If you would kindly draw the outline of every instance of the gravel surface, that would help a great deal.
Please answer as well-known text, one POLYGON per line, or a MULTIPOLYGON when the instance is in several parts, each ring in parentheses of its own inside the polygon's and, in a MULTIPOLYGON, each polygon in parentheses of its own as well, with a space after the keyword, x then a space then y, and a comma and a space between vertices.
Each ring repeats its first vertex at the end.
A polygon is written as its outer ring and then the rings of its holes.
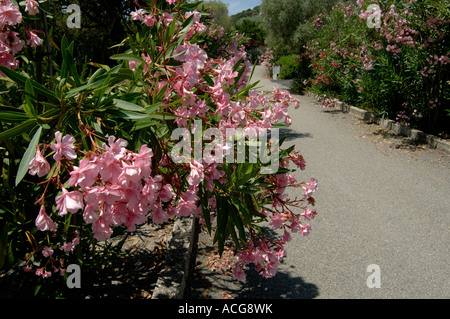
MULTIPOLYGON (((287 253, 276 276, 267 280, 251 272, 247 283, 236 282, 220 269, 226 269, 226 265, 219 266, 214 248, 209 246, 209 235, 205 233, 200 234, 195 278, 192 283, 191 298, 237 298, 281 298, 286 299, 307 298, 348 299, 397 298, 395 299, 450 298, 449 254, 450 204, 450 155, 412 143, 407 139, 363 122, 352 115, 333 109, 324 109, 309 96, 293 95, 301 101, 301 107, 297 110, 291 108, 292 126, 282 132, 289 135, 285 146, 295 145, 305 158, 307 165, 306 169, 298 174, 298 180, 307 180, 311 177, 318 178, 319 188, 315 195, 318 216, 312 221, 312 233, 307 237, 295 236, 286 247, 287 253), (380 288, 369 288, 367 284, 377 273, 367 268, 374 264, 378 266, 380 288)), ((258 66, 252 81, 259 80, 263 90, 272 90, 274 86, 288 90, 289 81, 275 81, 268 78, 263 69, 258 66)))

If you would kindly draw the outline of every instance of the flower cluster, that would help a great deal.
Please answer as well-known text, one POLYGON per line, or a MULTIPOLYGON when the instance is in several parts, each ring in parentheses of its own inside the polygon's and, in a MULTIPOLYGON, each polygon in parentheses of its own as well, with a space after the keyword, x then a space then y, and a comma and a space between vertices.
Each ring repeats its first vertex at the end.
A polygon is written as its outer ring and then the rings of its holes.
POLYGON ((322 100, 321 107, 324 108, 330 108, 335 106, 335 102, 339 100, 337 99, 332 99, 325 96, 327 95, 325 95, 322 100))
MULTIPOLYGON (((2 0, 0 3, 0 65, 5 66, 11 69, 16 69, 18 65, 18 61, 15 59, 15 55, 21 51, 25 44, 25 40, 21 39, 18 32, 14 31, 11 27, 23 24, 25 27, 26 34, 28 38, 27 45, 33 48, 41 45, 43 41, 37 34, 40 31, 32 30, 23 23, 23 16, 18 6, 13 4, 13 2, 9 0, 2 0)), ((25 11, 31 16, 36 16, 39 12, 39 3, 34 0, 26 0, 25 5, 25 11)))
MULTIPOLYGON (((260 271, 261 275, 267 278, 273 277, 276 273, 280 262, 285 255, 284 245, 293 239, 291 233, 300 233, 304 236, 308 236, 312 228, 308 221, 312 220, 316 215, 316 210, 299 204, 303 201, 310 203, 314 201, 312 196, 317 189, 317 180, 312 177, 309 183, 301 183, 304 190, 303 199, 298 201, 296 204, 285 201, 286 197, 285 191, 286 187, 294 187, 296 181, 294 175, 284 174, 276 177, 277 181, 277 196, 274 197, 274 204, 269 209, 275 213, 269 214, 268 210, 263 209, 263 213, 269 216, 269 225, 274 230, 283 233, 278 240, 260 237, 259 234, 251 233, 250 239, 245 248, 236 254, 236 261, 233 268, 233 274, 234 278, 244 281, 246 278, 245 270, 248 264, 254 264, 256 271, 260 271), (289 209, 286 209, 286 204, 290 204, 302 208, 302 213, 298 214, 289 209)), ((301 156, 293 161, 298 164, 300 169, 304 169, 304 162, 301 156)))
POLYGON ((275 60, 274 51, 269 49, 265 49, 267 50, 260 56, 260 62, 262 66, 269 70, 272 70, 273 66, 275 66, 275 60))
POLYGON ((341 100, 383 114, 390 114, 393 119, 419 129, 435 133, 439 130, 446 130, 448 122, 442 112, 448 102, 446 91, 450 63, 448 43, 443 40, 448 36, 449 16, 440 9, 447 3, 443 1, 397 1, 389 0, 381 3, 367 0, 359 0, 354 4, 338 4, 322 19, 324 23, 318 30, 315 26, 317 17, 310 20, 308 26, 315 34, 305 47, 311 61, 312 73, 310 77, 313 90, 320 95, 336 96, 341 100), (429 103, 437 98, 442 103, 436 107, 429 103))
MULTIPOLYGON (((152 39, 151 49, 144 40, 126 54, 127 64, 123 65, 124 73, 132 75, 143 91, 122 96, 122 91, 112 86, 113 96, 123 97, 121 106, 130 112, 114 114, 132 114, 141 120, 131 124, 145 125, 148 118, 155 119, 149 128, 125 133, 105 125, 104 130, 98 130, 99 123, 90 124, 87 112, 77 110, 76 123, 63 132, 59 124, 57 133, 48 132, 46 136, 51 142, 38 144, 35 157, 29 162, 29 174, 46 179, 39 185, 44 191, 36 203, 40 208, 35 224, 37 229, 55 238, 61 234, 61 223, 75 219, 79 228, 98 242, 110 239, 117 228, 132 232, 146 222, 161 224, 177 218, 195 216, 207 228, 216 221, 219 247, 231 237, 236 244, 237 253, 255 253, 255 259, 240 260, 235 273, 250 262, 255 263, 265 277, 273 276, 282 257, 283 246, 291 237, 290 232, 308 235, 312 227, 299 219, 311 220, 316 211, 307 207, 314 204, 313 194, 317 188, 317 181, 298 182, 290 169, 291 163, 301 170, 305 169, 305 159, 292 148, 273 152, 278 142, 272 131, 276 125, 291 125, 289 107, 299 108, 299 101, 288 92, 275 87, 272 92, 257 91, 249 82, 251 67, 244 49, 236 39, 221 39, 223 29, 213 26, 202 20, 203 14, 195 10, 184 12, 179 1, 167 1, 162 10, 156 6, 138 8, 131 13, 131 20, 142 29, 142 39, 152 39), (238 145, 226 140, 229 129, 245 132, 244 143, 250 146, 252 137, 260 137, 270 131, 272 137, 257 141, 276 156, 276 172, 262 173, 266 163, 261 159, 252 162, 244 153, 244 163, 234 158, 225 162, 220 156, 237 149, 238 145), (208 154, 205 144, 201 143, 202 158, 191 157, 181 163, 173 159, 174 142, 171 133, 175 130, 189 131, 196 135, 204 135, 209 128, 219 133, 214 138, 224 142, 208 154), (266 239, 255 224, 263 218, 276 230, 284 229, 284 233, 278 240, 266 239), (292 201, 285 191, 294 187, 300 195, 292 201), (238 238, 228 232, 239 227, 239 244, 234 240, 238 238), (230 209, 238 212, 235 219, 225 217, 230 209), (292 207, 299 208, 302 213, 294 213, 292 207), (131 136, 127 140, 118 137, 131 136), (47 161, 53 156, 53 164, 47 161), (71 218, 78 214, 83 218, 71 218), (153 128, 159 132, 153 135, 153 128)), ((70 252, 76 245, 76 240, 63 246, 70 252)), ((56 245, 44 251, 47 258, 52 257, 50 249, 56 250, 56 245)), ((195 140, 189 147, 197 148, 195 140)), ((118 105, 108 105, 109 110, 118 105)))
POLYGON ((26 272, 33 272, 36 276, 44 278, 50 278, 54 274, 58 274, 63 277, 66 273, 67 269, 66 270, 67 264, 64 257, 68 256, 73 255, 75 248, 80 244, 80 238, 76 231, 73 238, 70 242, 65 242, 58 247, 56 251, 50 246, 45 246, 37 249, 27 256, 26 265, 23 269, 26 272), (39 256, 36 255, 40 252, 45 261, 43 265, 36 262, 39 256))
MULTIPOLYGON (((56 197, 56 208, 61 217, 69 213, 73 214, 82 211, 84 220, 87 224, 92 224, 92 230, 95 238, 100 241, 107 239, 112 235, 112 228, 123 225, 127 227, 128 231, 134 231, 137 225, 143 224, 147 219, 149 213, 153 222, 162 223, 168 220, 169 216, 166 210, 178 216, 185 215, 186 208, 181 203, 179 207, 172 209, 164 209, 175 197, 174 190, 170 184, 165 183, 161 175, 151 176, 151 164, 154 152, 144 144, 137 154, 126 149, 127 141, 110 136, 107 144, 103 143, 102 147, 96 146, 96 152, 90 152, 80 160, 78 166, 73 166, 73 162, 77 157, 74 145, 75 139, 68 135, 61 138, 61 132, 55 132, 56 142, 49 145, 55 152, 53 157, 61 166, 70 164, 68 184, 74 190, 68 190, 62 185, 60 195, 56 197)), ((30 174, 37 174, 42 177, 47 174, 49 165, 38 151, 36 156, 30 163, 30 174)), ((57 226, 45 213, 43 206, 36 220, 36 227, 42 231, 56 231, 57 226)), ((192 188, 182 196, 184 201, 193 205, 188 208, 195 208, 196 191, 192 188)))

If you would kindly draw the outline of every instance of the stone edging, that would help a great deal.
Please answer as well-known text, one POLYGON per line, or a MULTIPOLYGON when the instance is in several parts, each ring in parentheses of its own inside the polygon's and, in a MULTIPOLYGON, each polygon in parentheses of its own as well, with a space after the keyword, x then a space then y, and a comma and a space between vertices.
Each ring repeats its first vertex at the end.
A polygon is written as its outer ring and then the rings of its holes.
MULTIPOLYGON (((374 113, 361 109, 357 107, 348 105, 341 101, 335 101, 335 107, 345 113, 349 113, 366 122, 376 124, 394 133, 411 138, 412 141, 427 144, 431 148, 441 151, 446 152, 450 154, 450 142, 439 138, 433 135, 425 133, 419 130, 410 128, 402 125, 392 120, 377 117, 374 113)), ((307 95, 319 101, 320 97, 308 91, 307 95)))
POLYGON ((186 291, 187 285, 192 269, 191 269, 194 247, 196 240, 198 224, 196 218, 192 217, 180 218, 175 221, 172 232, 172 237, 169 241, 164 269, 160 272, 159 277, 152 295, 152 299, 183 299, 186 291))

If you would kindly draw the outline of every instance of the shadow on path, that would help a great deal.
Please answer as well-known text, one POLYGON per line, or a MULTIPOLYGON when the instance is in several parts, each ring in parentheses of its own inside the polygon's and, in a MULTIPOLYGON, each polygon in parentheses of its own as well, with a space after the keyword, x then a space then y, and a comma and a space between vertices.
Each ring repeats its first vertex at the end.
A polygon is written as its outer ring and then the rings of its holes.
POLYGON ((235 299, 312 299, 319 296, 319 290, 317 286, 311 283, 307 283, 300 277, 293 277, 288 273, 280 271, 272 278, 267 279, 258 274, 255 270, 251 269, 247 271, 247 282, 238 282, 230 276, 217 273, 212 273, 195 279, 196 283, 195 288, 190 290, 185 298, 190 299, 224 299, 227 295, 235 299))
POLYGON ((267 279, 264 278, 255 271, 249 271, 247 275, 247 282, 243 285, 242 290, 236 293, 238 299, 256 298, 257 299, 313 299, 319 295, 318 287, 314 284, 305 282, 301 277, 292 277, 290 274, 279 271, 273 278, 267 279))
POLYGON ((288 128, 282 128, 284 129, 280 129, 279 134, 280 139, 284 136, 286 136, 286 141, 294 140, 300 138, 310 138, 314 137, 309 133, 305 132, 306 133, 297 132, 296 130, 288 128))
MULTIPOLYGON (((317 286, 311 283, 306 282, 299 276, 292 276, 295 271, 295 266, 285 267, 284 261, 281 261, 277 274, 273 277, 267 279, 262 276, 254 269, 253 265, 249 265, 249 269, 246 271, 247 277, 246 282, 242 282, 232 278, 230 265, 222 260, 219 256, 217 248, 208 240, 208 236, 205 232, 201 232, 199 241, 195 250, 196 255, 193 275, 190 279, 187 291, 185 295, 185 299, 222 299, 226 298, 241 299, 311 299, 316 298, 319 294, 319 290, 317 286)), ((266 235, 270 237, 277 234, 272 230, 262 226, 267 231, 266 235)))

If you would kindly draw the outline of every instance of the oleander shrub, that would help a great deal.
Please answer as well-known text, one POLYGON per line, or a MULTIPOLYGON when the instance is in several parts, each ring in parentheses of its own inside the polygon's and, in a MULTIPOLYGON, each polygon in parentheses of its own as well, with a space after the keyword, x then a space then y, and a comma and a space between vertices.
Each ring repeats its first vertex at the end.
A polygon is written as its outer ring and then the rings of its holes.
POLYGON ((446 1, 396 1, 390 0, 375 2, 359 0, 354 4, 338 4, 328 13, 310 20, 310 27, 316 35, 308 43, 306 47, 313 75, 310 79, 311 90, 319 94, 324 94, 367 109, 407 125, 434 133, 448 132, 449 123, 444 111, 449 105, 450 45, 447 40, 450 34, 450 9, 446 1))
POLYGON ((215 25, 210 13, 195 10, 200 3, 173 0, 137 3, 128 20, 137 32, 117 45, 113 66, 86 62, 81 68, 76 64, 75 46, 85 44, 70 42, 64 36, 59 46, 62 63, 39 80, 33 72, 34 63, 26 56, 44 44, 45 32, 34 32, 21 20, 44 9, 44 4, 36 2, 18 4, 8 1, 0 2, 1 46, 0 135, 2 162, 0 217, 1 234, 0 267, 9 267, 22 261, 25 287, 35 286, 34 292, 44 297, 65 297, 65 281, 69 264, 79 264, 82 274, 91 273, 101 274, 112 267, 112 259, 120 258, 122 241, 112 244, 119 235, 132 233, 145 223, 164 224, 179 218, 196 218, 211 235, 221 255, 229 241, 233 243, 234 253, 231 257, 234 278, 244 281, 249 263, 266 278, 273 277, 285 253, 284 246, 296 232, 306 236, 311 232, 310 220, 316 215, 313 195, 317 188, 317 180, 299 181, 293 172, 305 169, 305 160, 293 147, 285 148, 277 130, 290 124, 289 107, 299 107, 299 102, 286 91, 261 92, 256 89, 258 83, 250 83, 251 65, 237 35, 226 34, 222 27, 215 25), (263 222, 278 232, 276 237, 264 231, 263 222), (295 189, 296 198, 288 198, 287 188, 295 189), (27 43, 21 38, 24 34, 29 38, 27 43))
POLYGON ((299 71, 300 63, 300 56, 298 55, 291 55, 287 56, 283 56, 277 60, 275 64, 280 66, 280 71, 279 78, 282 79, 291 79, 295 77, 299 71))

